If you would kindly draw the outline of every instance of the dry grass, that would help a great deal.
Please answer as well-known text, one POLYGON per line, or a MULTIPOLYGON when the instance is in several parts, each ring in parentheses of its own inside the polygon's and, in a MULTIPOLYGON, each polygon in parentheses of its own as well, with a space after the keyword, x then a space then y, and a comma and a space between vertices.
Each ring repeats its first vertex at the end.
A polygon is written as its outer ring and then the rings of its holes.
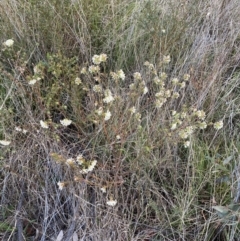
POLYGON ((48 0, 14 1, 2 0, 0 4, 1 21, 0 32, 1 49, 0 56, 1 77, 0 82, 0 140, 9 140, 11 145, 1 146, 0 161, 1 198, 0 202, 0 231, 2 240, 47 240, 81 241, 120 240, 138 241, 142 240, 179 241, 196 240, 213 241, 222 240, 235 241, 239 239, 239 151, 240 147, 239 136, 239 42, 240 8, 237 0, 181 1, 117 1, 60 1, 48 0), (89 72, 93 56, 104 52, 108 57, 106 62, 99 64, 100 70, 95 74, 89 72), (14 39, 12 47, 3 46, 6 39, 14 39), (60 121, 66 118, 73 122, 67 126, 61 125, 60 121), (223 120, 223 128, 215 128, 217 122, 223 120), (118 203, 113 207, 106 203, 115 199, 118 203), (96 159, 97 165, 87 172, 82 171, 91 167, 96 159), (170 63, 162 63, 169 54, 171 59, 170 63), (201 119, 199 110, 206 112, 206 117, 201 119), (104 120, 108 111, 112 114, 109 120, 104 120), (180 81, 175 85, 171 82, 174 77, 180 81), (49 128, 43 128, 39 121, 43 121, 49 128), (189 80, 184 80, 184 74, 190 74, 189 80), (154 65, 144 66, 145 60, 154 65), (77 77, 81 78, 81 83, 74 82, 77 77), (121 68, 125 74, 125 79, 120 74, 121 68), (30 81, 38 78, 32 86, 30 81), (81 72, 85 66, 87 73, 81 72), (166 80, 161 76, 166 72, 166 80), (62 181, 63 189, 58 187, 62 181), (177 92, 179 97, 174 98, 177 92), (102 91, 96 92, 101 87, 102 91))

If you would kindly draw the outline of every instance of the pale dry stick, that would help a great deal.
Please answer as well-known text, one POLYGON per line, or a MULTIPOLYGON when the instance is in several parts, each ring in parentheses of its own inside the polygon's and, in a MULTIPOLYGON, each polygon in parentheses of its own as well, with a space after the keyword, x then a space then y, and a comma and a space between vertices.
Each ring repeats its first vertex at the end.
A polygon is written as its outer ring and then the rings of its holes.
MULTIPOLYGON (((22 181, 21 186, 21 191, 19 200, 17 208, 16 217, 15 228, 17 228, 17 234, 16 234, 19 241, 24 241, 25 239, 23 235, 23 225, 22 220, 19 214, 20 214, 24 197, 26 192, 26 188, 24 182, 25 181, 22 181)), ((15 229, 13 229, 13 230, 9 237, 7 241, 10 241, 12 236, 14 236, 15 229)))
POLYGON ((5 103, 7 100, 12 91, 14 83, 13 81, 10 88, 10 89, 5 98, 0 108, 1 111, 3 107, 5 104, 5 103))
MULTIPOLYGON (((234 200, 234 203, 238 203, 240 200, 240 165, 237 165, 235 168, 234 172, 237 179, 237 188, 234 200)), ((240 159, 240 155, 238 158, 240 159)))
POLYGON ((16 224, 17 230, 17 237, 19 241, 24 241, 23 230, 23 223, 20 215, 19 214, 21 211, 23 203, 24 198, 26 194, 26 189, 24 181, 22 179, 21 187, 21 191, 19 200, 17 208, 17 214, 16 216, 17 220, 16 224))
POLYGON ((73 219, 67 233, 66 241, 70 241, 72 237, 73 240, 74 233, 77 225, 76 219, 77 221, 79 217, 79 206, 80 202, 74 202, 72 202, 77 204, 75 205, 76 204, 72 204, 76 206, 73 207, 74 216, 73 214, 73 219))

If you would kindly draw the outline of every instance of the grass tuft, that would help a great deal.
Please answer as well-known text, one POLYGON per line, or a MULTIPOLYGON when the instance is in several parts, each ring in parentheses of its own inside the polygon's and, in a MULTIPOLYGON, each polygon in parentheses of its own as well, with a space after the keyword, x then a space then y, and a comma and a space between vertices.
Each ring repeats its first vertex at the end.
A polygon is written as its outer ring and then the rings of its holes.
POLYGON ((183 240, 222 240, 235 241, 239 239, 240 184, 239 179, 239 64, 240 8, 237 0, 200 1, 138 1, 102 1, 2 0, 0 4, 1 23, 0 28, 0 184, 1 189, 0 208, 0 233, 2 240, 111 240, 183 240))

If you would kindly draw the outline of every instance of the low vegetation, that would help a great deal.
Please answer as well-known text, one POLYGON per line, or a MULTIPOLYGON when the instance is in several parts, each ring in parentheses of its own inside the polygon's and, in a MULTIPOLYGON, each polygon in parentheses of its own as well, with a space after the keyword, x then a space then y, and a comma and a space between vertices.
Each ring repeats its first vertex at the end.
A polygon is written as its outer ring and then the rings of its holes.
POLYGON ((0 206, 0 234, 2 240, 78 241, 122 240, 181 241, 195 240, 204 241, 238 241, 240 234, 240 219, 239 112, 240 100, 239 96, 240 20, 240 7, 237 0, 180 1, 174 0, 139 0, 104 0, 100 1, 82 0, 61 1, 51 0, 1 0, 0 5, 1 20, 0 31, 0 182, 1 187, 0 206))

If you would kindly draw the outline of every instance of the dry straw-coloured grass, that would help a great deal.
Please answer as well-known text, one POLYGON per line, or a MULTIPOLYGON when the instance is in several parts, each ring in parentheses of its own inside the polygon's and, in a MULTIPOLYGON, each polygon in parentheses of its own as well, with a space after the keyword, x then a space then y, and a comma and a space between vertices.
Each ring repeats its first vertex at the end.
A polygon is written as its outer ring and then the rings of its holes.
POLYGON ((239 240, 239 185, 239 73, 240 7, 237 0, 179 1, 144 1, 105 1, 1 0, 0 5, 1 20, 0 31, 1 50, 0 55, 0 141, 1 147, 0 172, 1 197, 0 202, 0 232, 2 240, 41 240, 123 241, 158 240, 164 241, 213 240, 239 240))

